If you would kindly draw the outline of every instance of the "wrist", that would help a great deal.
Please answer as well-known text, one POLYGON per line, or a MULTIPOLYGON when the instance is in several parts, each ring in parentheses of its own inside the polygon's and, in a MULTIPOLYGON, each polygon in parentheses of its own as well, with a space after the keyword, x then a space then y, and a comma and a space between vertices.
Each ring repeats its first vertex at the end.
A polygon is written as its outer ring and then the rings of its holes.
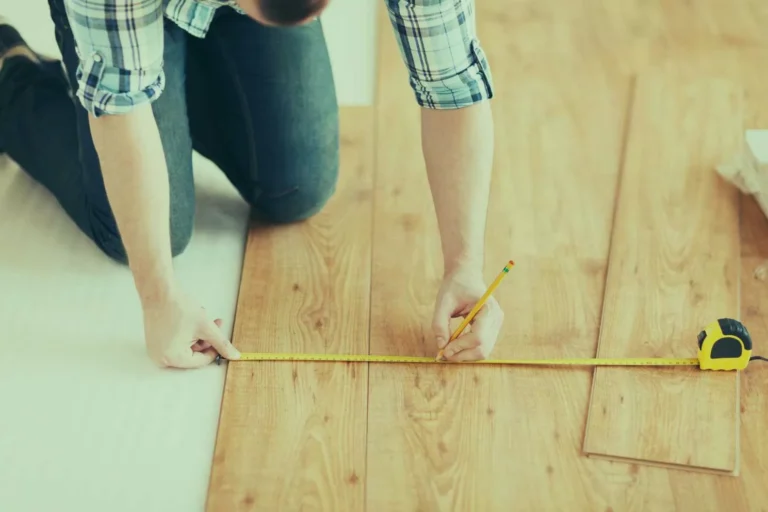
POLYGON ((172 271, 164 271, 144 272, 134 271, 134 281, 142 306, 146 306, 170 300, 177 292, 177 286, 172 271))
POLYGON ((467 254, 462 256, 449 257, 444 259, 444 277, 449 277, 459 275, 470 277, 474 277, 483 278, 483 258, 481 254, 467 254))

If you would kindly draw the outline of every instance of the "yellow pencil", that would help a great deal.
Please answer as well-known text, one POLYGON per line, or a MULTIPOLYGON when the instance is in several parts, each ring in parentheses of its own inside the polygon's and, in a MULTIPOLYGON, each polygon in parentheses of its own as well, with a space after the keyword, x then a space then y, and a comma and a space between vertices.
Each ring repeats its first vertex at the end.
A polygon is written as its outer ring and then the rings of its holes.
MULTIPOLYGON (((453 333, 449 339, 449 343, 459 337, 464 330, 468 326, 503 279, 514 265, 514 263, 511 259, 508 263, 497 276, 481 298, 475 305, 459 326, 453 333)), ((445 351, 441 349, 436 358, 438 361, 442 359, 445 351)))

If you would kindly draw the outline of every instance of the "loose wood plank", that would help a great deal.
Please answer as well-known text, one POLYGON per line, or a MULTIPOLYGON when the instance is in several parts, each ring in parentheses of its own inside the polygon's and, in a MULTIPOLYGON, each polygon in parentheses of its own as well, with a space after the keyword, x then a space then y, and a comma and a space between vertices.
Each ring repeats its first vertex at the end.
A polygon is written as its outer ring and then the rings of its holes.
MULTIPOLYGON (((367 366, 362 364, 246 362, 229 363, 207 505, 209 511, 290 510, 361 511, 364 503, 367 385, 367 366)), ((250 230, 244 262, 233 340, 240 351, 365 353, 368 349, 372 162, 373 155, 372 110, 368 107, 341 109, 341 175, 337 193, 322 213, 302 224, 270 228, 254 227, 250 230)))
MULTIPOLYGON (((598 357, 695 357, 697 332, 717 317, 739 317, 739 231, 737 194, 714 173, 714 165, 740 148, 742 133, 742 89, 728 82, 704 78, 691 78, 669 72, 643 74, 638 79, 613 233, 598 352, 598 357)), ((738 442, 738 374, 731 372, 702 372, 697 369, 645 369, 597 368, 595 372, 584 446, 585 453, 602 456, 733 473, 737 472, 738 442)))
MULTIPOLYGON (((768 398, 765 391, 768 387, 768 363, 753 360, 741 376, 741 410, 742 420, 741 445, 741 463, 744 469, 741 473, 739 490, 731 495, 732 500, 744 503, 743 510, 768 510, 768 491, 764 483, 768 478, 768 444, 765 440, 765 427, 768 423, 768 398)), ((742 196, 741 201, 741 308, 743 321, 750 333, 754 346, 753 354, 768 357, 768 279, 760 272, 754 272, 768 261, 768 220, 753 197, 742 196)))

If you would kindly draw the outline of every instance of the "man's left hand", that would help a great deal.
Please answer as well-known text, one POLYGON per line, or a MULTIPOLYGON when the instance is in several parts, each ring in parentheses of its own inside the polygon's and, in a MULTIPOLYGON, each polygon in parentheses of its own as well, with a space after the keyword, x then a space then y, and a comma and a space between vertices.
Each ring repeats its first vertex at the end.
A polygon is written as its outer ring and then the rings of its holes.
POLYGON ((438 292, 432 325, 438 349, 444 349, 445 360, 455 362, 488 359, 496 343, 504 318, 504 314, 495 298, 491 295, 464 332, 449 344, 451 333, 450 324, 451 318, 466 317, 488 288, 477 271, 462 269, 446 275, 438 292))

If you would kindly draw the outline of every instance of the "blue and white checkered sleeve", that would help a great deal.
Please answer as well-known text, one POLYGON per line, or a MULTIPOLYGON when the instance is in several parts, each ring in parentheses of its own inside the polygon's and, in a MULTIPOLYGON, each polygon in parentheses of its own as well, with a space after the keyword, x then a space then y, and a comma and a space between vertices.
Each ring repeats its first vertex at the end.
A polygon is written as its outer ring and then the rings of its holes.
POLYGON ((402 57, 410 74, 410 84, 420 106, 435 109, 455 109, 465 107, 493 97, 493 80, 488 61, 480 45, 475 31, 474 0, 386 0, 390 20, 394 29, 402 57))
POLYGON ((129 113, 136 106, 154 101, 163 92, 165 77, 162 67, 164 42, 163 13, 163 0, 65 0, 65 6, 80 60, 76 75, 78 83, 76 96, 88 112, 95 116, 129 113))

